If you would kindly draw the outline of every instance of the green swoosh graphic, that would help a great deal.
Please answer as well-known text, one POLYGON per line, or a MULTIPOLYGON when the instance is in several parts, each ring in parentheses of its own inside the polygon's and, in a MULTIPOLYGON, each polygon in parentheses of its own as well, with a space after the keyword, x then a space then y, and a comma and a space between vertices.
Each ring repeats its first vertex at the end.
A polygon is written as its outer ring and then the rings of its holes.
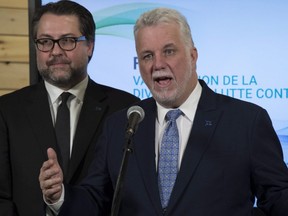
POLYGON ((144 12, 152 9, 158 7, 164 7, 164 4, 150 3, 133 3, 131 4, 124 4, 118 5, 93 12, 93 17, 95 21, 96 25, 96 35, 107 35, 125 38, 129 39, 134 40, 133 27, 136 21, 140 15, 144 12))

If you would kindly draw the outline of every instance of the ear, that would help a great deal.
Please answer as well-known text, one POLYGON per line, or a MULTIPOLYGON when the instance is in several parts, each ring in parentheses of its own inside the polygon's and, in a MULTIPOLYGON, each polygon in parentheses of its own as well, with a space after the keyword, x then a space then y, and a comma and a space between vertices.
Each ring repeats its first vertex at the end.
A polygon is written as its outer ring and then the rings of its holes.
POLYGON ((198 57, 198 52, 196 48, 197 47, 191 47, 190 49, 190 53, 191 59, 193 64, 196 64, 198 57))
POLYGON ((94 47, 94 42, 87 42, 87 46, 88 48, 87 53, 88 51, 88 56, 92 56, 94 47))

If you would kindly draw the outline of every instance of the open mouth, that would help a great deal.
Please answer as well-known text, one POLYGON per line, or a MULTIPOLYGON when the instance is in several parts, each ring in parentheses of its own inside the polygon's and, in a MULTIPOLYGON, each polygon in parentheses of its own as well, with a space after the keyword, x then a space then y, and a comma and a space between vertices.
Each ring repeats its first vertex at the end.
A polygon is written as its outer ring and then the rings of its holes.
POLYGON ((172 78, 168 76, 164 76, 162 77, 158 77, 154 78, 154 81, 158 83, 158 84, 162 86, 166 86, 169 85, 169 84, 172 79, 172 78))

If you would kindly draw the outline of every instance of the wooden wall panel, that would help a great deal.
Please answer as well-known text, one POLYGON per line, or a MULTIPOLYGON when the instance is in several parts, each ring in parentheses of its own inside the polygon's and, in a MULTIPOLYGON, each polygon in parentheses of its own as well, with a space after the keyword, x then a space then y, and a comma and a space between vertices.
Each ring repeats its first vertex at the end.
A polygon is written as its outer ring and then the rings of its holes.
POLYGON ((28 36, 1 36, 0 34, 0 62, 24 62, 28 63, 29 61, 29 41, 28 36))
POLYGON ((7 89, 1 90, 0 88, 0 96, 6 94, 10 93, 14 91, 16 90, 11 90, 7 89))
POLYGON ((0 0, 0 7, 4 7, 19 8, 27 9, 28 11, 28 0, 0 0))
POLYGON ((29 77, 29 64, 27 63, 1 63, 0 61, 0 83, 1 89, 13 90, 16 89, 29 85, 29 83, 27 77, 29 77))
POLYGON ((29 30, 28 4, 28 0, 0 0, 0 68, 0 96, 2 95, 23 87, 29 85, 29 35, 28 28, 29 30))
POLYGON ((0 8, 0 26, 1 26, 0 30, 0 34, 11 35, 23 35, 28 36, 28 10, 26 9, 18 9, 4 8, 0 8))

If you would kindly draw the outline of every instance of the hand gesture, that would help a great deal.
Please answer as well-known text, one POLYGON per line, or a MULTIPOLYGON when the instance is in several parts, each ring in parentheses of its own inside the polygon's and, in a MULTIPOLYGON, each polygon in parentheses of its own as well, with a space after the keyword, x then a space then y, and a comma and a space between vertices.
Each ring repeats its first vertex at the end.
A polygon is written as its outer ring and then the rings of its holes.
POLYGON ((46 201, 47 202, 51 204, 56 202, 60 199, 62 191, 63 175, 63 173, 57 159, 57 155, 55 151, 51 148, 47 149, 48 160, 44 162, 40 170, 39 180, 41 189, 43 194, 46 201))

